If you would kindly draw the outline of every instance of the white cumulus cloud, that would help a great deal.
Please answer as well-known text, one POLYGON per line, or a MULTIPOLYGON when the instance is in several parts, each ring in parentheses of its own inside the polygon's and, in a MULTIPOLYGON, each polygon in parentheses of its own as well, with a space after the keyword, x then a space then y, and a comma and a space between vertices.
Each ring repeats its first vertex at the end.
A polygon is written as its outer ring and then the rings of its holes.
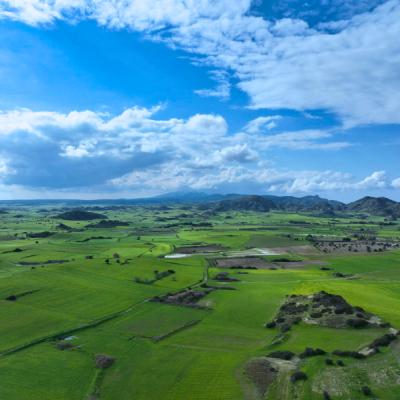
POLYGON ((400 189, 400 177, 395 179, 391 182, 392 187, 398 189, 400 189))
MULTIPOLYGON (((238 83, 238 87, 249 95, 251 107, 258 109, 283 109, 304 110, 324 109, 337 115, 347 125, 400 123, 398 108, 400 101, 400 78, 398 73, 400 66, 400 1, 389 0, 372 9, 368 7, 351 7, 366 12, 350 16, 345 20, 319 26, 311 27, 300 16, 273 21, 259 15, 252 15, 251 0, 79 0, 0 0, 0 18, 9 18, 33 25, 47 24, 59 20, 91 19, 111 28, 136 30, 144 33, 147 38, 163 41, 168 45, 179 48, 199 57, 197 62, 213 66, 222 74, 231 74, 238 83)), ((229 84, 226 79, 214 89, 201 89, 197 91, 200 95, 226 98, 229 94, 229 84)))
POLYGON ((137 189, 165 189, 186 186, 194 188, 202 188, 253 182, 257 185, 280 184, 281 173, 273 172, 268 161, 271 149, 283 148, 289 151, 320 150, 338 150, 351 144, 337 141, 331 131, 307 130, 270 134, 268 123, 281 119, 278 115, 248 122, 242 131, 230 132, 228 124, 222 116, 213 114, 195 114, 185 119, 179 118, 160 119, 156 117, 160 106, 150 108, 132 107, 116 115, 90 110, 63 113, 52 111, 35 111, 28 109, 0 111, 0 161, 0 174, 6 184, 42 188, 64 189, 73 187, 106 185, 109 190, 113 187, 119 190, 124 186, 137 189))
POLYGON ((282 117, 279 115, 272 115, 274 116, 259 117, 250 121, 245 127, 244 130, 249 133, 258 133, 264 130, 269 130, 273 129, 278 126, 276 121, 279 121, 282 117))

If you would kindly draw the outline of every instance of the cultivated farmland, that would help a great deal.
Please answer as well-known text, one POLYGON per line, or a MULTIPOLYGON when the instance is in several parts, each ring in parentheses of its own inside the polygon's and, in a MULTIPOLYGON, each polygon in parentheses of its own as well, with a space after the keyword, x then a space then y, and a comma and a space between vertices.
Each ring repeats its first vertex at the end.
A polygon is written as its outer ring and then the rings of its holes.
POLYGON ((8 206, 0 218, 0 399, 59 400, 141 400, 316 399, 362 399, 367 398, 400 399, 400 296, 400 226, 398 222, 385 223, 384 217, 370 217, 343 214, 338 218, 274 211, 221 211, 210 213, 194 205, 95 207, 95 213, 89 209, 73 210, 59 206, 42 204, 29 206, 8 206))

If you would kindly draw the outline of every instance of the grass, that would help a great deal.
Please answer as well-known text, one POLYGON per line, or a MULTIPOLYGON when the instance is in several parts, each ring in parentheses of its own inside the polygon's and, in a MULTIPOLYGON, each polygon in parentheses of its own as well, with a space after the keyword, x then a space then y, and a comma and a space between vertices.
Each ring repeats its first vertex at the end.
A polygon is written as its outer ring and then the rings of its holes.
MULTIPOLYGON (((399 237, 399 225, 384 226, 381 218, 371 218, 366 225, 356 218, 331 219, 313 216, 281 213, 224 213, 206 218, 213 228, 194 228, 182 224, 186 221, 202 222, 203 218, 196 209, 186 210, 173 206, 169 210, 141 207, 104 211, 110 218, 130 222, 129 226, 106 229, 87 229, 84 222, 67 221, 68 225, 81 231, 71 232, 61 231, 56 227, 60 221, 52 218, 58 211, 39 212, 37 208, 22 208, 0 216, 0 351, 23 347, 20 351, 0 357, 0 398, 10 400, 24 399, 59 400, 86 399, 96 386, 102 400, 125 399, 242 399, 251 392, 244 390, 249 381, 242 371, 245 363, 254 357, 264 357, 273 350, 289 350, 299 354, 306 347, 320 347, 327 351, 360 349, 382 334, 382 329, 337 329, 301 324, 294 326, 281 343, 273 345, 278 331, 264 328, 265 323, 272 320, 287 295, 314 293, 323 290, 343 296, 349 303, 360 306, 400 328, 400 251, 375 254, 296 254, 296 245, 311 245, 306 239, 308 234, 345 237, 364 227, 370 228, 382 237, 399 237), (177 247, 197 244, 218 244, 232 250, 243 250, 254 247, 291 247, 291 259, 310 259, 326 261, 333 271, 322 271, 317 264, 298 269, 233 271, 225 270, 240 281, 229 283, 236 290, 215 290, 201 300, 208 310, 149 302, 152 297, 196 286, 208 275, 212 277, 224 269, 208 268, 207 256, 195 256, 179 259, 164 259, 177 247), (107 354, 116 358, 115 364, 100 373, 94 363, 95 354, 107 354), (73 349, 62 351, 55 348, 56 335, 73 335, 73 349), (133 282, 135 277, 145 280, 154 278, 154 271, 175 270, 174 274, 146 285, 133 282), (25 232, 57 232, 48 238, 29 239, 25 232), (356 279, 340 279, 333 276, 335 271, 355 275, 356 279), (9 295, 35 291, 14 301, 5 300, 9 295), (49 260, 69 260, 62 264, 44 264, 49 260), (20 266, 20 261, 40 264, 20 266), (14 214, 22 214, 24 218, 14 218, 14 214)), ((361 399, 360 386, 369 385, 379 399, 396 399, 400 397, 398 381, 400 352, 397 344, 368 360, 345 359, 346 367, 326 367, 324 357, 309 358, 298 365, 310 377, 306 382, 293 385, 285 375, 267 391, 267 399, 321 399, 324 388, 328 388, 335 399, 361 399)))

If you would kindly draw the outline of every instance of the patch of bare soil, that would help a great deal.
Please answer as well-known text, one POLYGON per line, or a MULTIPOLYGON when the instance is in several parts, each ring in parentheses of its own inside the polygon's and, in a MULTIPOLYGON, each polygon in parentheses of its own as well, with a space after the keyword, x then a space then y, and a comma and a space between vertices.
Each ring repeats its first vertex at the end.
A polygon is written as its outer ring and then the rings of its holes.
POLYGON ((177 253, 188 254, 195 254, 210 253, 222 251, 226 249, 226 248, 220 245, 198 245, 194 246, 189 246, 179 247, 175 249, 176 254, 177 253))
POLYGON ((278 374, 278 369, 266 358, 257 358, 249 361, 245 366, 245 373, 248 378, 254 386, 260 398, 264 398, 266 392, 271 383, 274 381, 278 374))
POLYGON ((236 258, 224 258, 216 259, 215 262, 216 267, 222 268, 243 269, 267 269, 275 267, 276 268, 274 264, 263 259, 258 257, 238 257, 236 258))
POLYGON ((214 260, 214 265, 219 268, 244 269, 301 269, 307 266, 313 265, 324 266, 328 263, 321 261, 317 260, 301 261, 272 261, 274 262, 266 261, 264 258, 254 257, 248 257, 222 258, 214 260))
POLYGON ((266 357, 257 357, 247 362, 244 368, 244 375, 247 379, 247 382, 243 382, 244 396, 245 400, 264 400, 268 392, 279 387, 279 391, 280 399, 292 399, 292 391, 289 377, 297 368, 297 360, 293 361, 276 358, 266 357))
POLYGON ((338 253, 342 254, 355 253, 372 253, 381 252, 389 250, 400 249, 400 242, 389 241, 375 240, 362 240, 342 241, 332 240, 334 241, 325 240, 323 241, 315 241, 315 247, 319 250, 325 253, 338 253))
POLYGON ((283 247, 271 248, 271 252, 272 251, 283 254, 285 253, 292 254, 309 255, 318 254, 318 252, 314 246, 308 245, 304 245, 300 246, 289 246, 283 247))
POLYGON ((287 332, 294 325, 301 322, 334 328, 353 328, 357 329, 371 327, 389 327, 391 324, 384 323, 379 317, 367 312, 360 307, 350 305, 343 297, 322 291, 308 296, 302 295, 294 295, 288 296, 285 302, 280 308, 274 320, 266 324, 267 329, 277 327, 283 332, 287 332))
POLYGON ((275 262, 276 265, 284 269, 299 269, 304 268, 304 267, 313 265, 320 266, 324 266, 328 265, 328 263, 323 261, 315 260, 308 260, 310 261, 305 261, 285 262, 275 262))
POLYGON ((198 308, 206 308, 203 306, 197 303, 211 292, 216 289, 208 287, 202 290, 192 290, 188 289, 175 293, 169 293, 165 295, 161 296, 157 296, 153 297, 151 301, 156 302, 167 304, 198 308))

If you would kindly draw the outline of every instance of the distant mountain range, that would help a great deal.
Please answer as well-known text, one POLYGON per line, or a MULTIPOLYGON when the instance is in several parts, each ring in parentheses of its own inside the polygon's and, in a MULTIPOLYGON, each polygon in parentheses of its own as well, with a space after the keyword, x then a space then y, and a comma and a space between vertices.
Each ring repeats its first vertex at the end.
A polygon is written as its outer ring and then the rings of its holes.
POLYGON ((274 196, 269 195, 265 196, 240 196, 208 203, 204 206, 216 212, 233 210, 242 211, 246 210, 251 211, 264 211, 277 210, 295 212, 311 212, 318 213, 324 216, 334 216, 338 212, 346 211, 356 213, 362 213, 379 216, 392 217, 400 217, 400 203, 383 197, 378 198, 370 197, 366 197, 351 203, 347 204, 337 201, 325 199, 318 196, 292 197, 294 196, 274 196))
POLYGON ((271 210, 277 210, 293 212, 311 212, 327 216, 333 216, 341 212, 363 213, 373 215, 389 217, 400 217, 400 203, 384 197, 372 197, 368 196, 348 204, 315 196, 296 197, 292 196, 254 195, 224 194, 209 194, 201 192, 176 192, 150 198, 132 199, 79 200, 32 200, 0 201, 3 206, 55 205, 60 205, 77 208, 90 206, 94 209, 104 207, 136 205, 154 205, 179 204, 198 205, 201 209, 213 212, 234 211, 252 211, 267 212, 271 210))
POLYGON ((212 211, 219 212, 229 211, 233 210, 238 211, 250 211, 267 212, 274 208, 276 208, 274 202, 262 196, 252 195, 247 196, 240 196, 232 198, 204 204, 201 208, 211 209, 212 211))
POLYGON ((201 203, 201 208, 217 212, 228 211, 254 211, 267 212, 271 210, 277 210, 295 212, 314 212, 323 215, 334 215, 338 212, 344 211, 356 213, 363 213, 380 216, 392 217, 400 217, 400 203, 384 197, 372 197, 368 196, 348 204, 339 201, 322 198, 318 196, 306 196, 302 197, 266 195, 210 194, 195 192, 185 192, 181 193, 177 192, 157 197, 149 200, 153 202, 157 200, 161 202, 180 203, 201 203))

